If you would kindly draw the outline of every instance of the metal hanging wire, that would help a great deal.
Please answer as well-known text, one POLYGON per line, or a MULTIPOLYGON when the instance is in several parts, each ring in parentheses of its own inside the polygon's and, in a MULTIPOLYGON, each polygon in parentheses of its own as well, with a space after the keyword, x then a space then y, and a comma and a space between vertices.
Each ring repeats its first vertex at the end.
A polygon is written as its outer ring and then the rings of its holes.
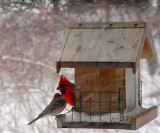
POLYGON ((110 22, 109 21, 109 0, 106 0, 106 23, 110 22))

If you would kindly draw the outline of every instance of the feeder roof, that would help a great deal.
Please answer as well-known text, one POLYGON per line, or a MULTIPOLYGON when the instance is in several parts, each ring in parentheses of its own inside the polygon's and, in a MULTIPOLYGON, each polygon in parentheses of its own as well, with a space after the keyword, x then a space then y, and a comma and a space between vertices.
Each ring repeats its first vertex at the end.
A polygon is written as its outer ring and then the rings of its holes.
POLYGON ((135 71, 140 59, 140 58, 151 59, 156 63, 156 54, 155 49, 148 31, 147 30, 145 22, 117 22, 107 23, 100 22, 96 23, 70 23, 66 32, 61 48, 60 54, 58 58, 57 65, 57 71, 59 72, 60 68, 63 67, 75 68, 78 67, 101 67, 118 68, 116 67, 123 68, 133 68, 135 71))

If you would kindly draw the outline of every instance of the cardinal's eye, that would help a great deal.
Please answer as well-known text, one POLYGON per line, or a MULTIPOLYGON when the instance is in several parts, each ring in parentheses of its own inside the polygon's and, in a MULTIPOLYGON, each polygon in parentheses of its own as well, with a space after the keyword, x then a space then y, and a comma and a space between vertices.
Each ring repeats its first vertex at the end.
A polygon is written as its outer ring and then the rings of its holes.
POLYGON ((59 89, 61 93, 61 94, 65 94, 65 85, 63 84, 58 86, 60 86, 60 89, 59 89))
POLYGON ((65 87, 65 85, 63 84, 58 86, 62 87, 61 88, 62 91, 65 87))

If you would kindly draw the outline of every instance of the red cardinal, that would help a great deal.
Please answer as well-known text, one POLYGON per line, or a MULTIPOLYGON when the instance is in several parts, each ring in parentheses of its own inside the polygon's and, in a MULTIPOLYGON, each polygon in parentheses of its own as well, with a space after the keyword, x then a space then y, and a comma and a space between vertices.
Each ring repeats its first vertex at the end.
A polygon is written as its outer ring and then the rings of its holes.
POLYGON ((29 125, 41 118, 46 116, 51 115, 55 116, 62 112, 65 108, 67 103, 66 104, 66 99, 61 95, 58 93, 57 92, 54 96, 54 97, 50 104, 46 107, 42 113, 37 116, 37 118, 36 118, 26 125, 29 125))
POLYGON ((74 95, 73 91, 75 87, 75 84, 71 83, 64 75, 61 75, 61 76, 58 87, 57 86, 57 90, 60 90, 61 93, 64 98, 66 98, 67 103, 70 105, 74 106, 74 95))

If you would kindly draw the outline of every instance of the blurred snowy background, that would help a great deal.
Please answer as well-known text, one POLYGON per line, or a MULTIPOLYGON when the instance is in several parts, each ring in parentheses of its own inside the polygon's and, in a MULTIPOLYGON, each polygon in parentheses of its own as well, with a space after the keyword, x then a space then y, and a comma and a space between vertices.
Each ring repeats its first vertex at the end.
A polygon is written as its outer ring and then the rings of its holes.
MULTIPOLYGON (((43 118, 30 126, 25 126, 28 122, 38 115, 51 100, 60 77, 56 72, 56 60, 63 37, 65 31, 67 27, 68 22, 74 21, 85 22, 90 22, 105 21, 105 0, 0 0, 0 133, 52 133, 54 132, 59 133, 64 132, 75 133, 81 133, 86 132, 91 133, 94 131, 94 133, 126 133, 134 131, 95 129, 97 130, 87 129, 57 129, 54 117, 43 118)), ((152 34, 157 53, 159 64, 160 54, 160 0, 110 0, 110 21, 146 21, 152 34)), ((160 106, 160 69, 159 65, 154 65, 151 61, 141 60, 141 79, 143 82, 143 107, 151 107, 152 105, 156 105, 160 106)), ((158 118, 134 132, 138 133, 156 133, 160 132, 160 119, 158 118)), ((74 71, 71 69, 62 69, 62 73, 66 75, 70 80, 74 82, 74 71)))

